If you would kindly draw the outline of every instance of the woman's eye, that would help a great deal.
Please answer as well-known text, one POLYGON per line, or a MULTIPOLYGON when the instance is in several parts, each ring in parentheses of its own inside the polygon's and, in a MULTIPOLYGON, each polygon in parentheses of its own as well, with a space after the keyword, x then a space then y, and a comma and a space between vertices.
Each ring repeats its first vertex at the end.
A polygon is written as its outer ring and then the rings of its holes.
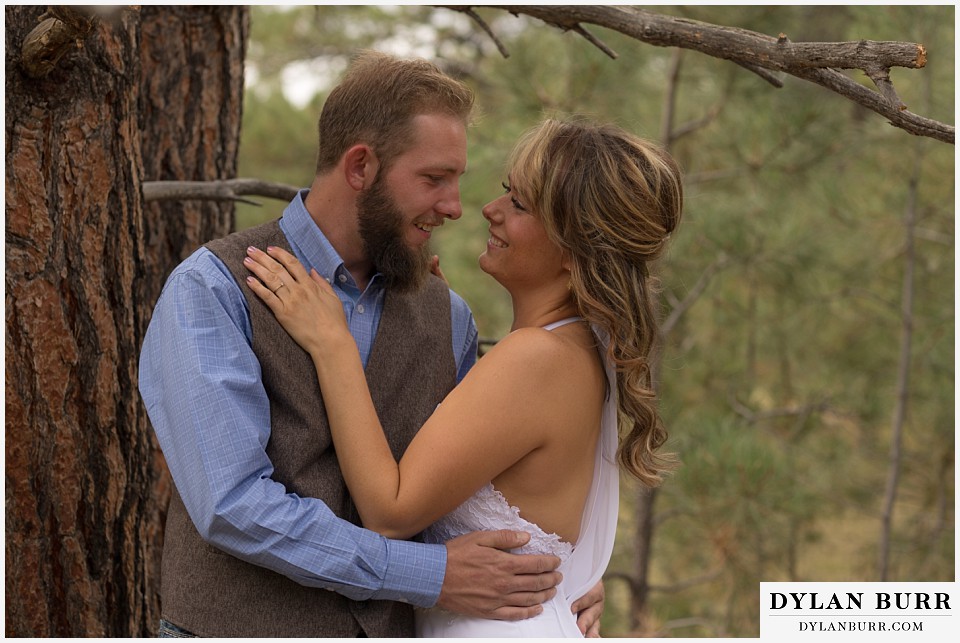
MULTIPOLYGON (((513 206, 517 209, 525 212, 526 208, 522 204, 516 197, 511 197, 511 202, 513 206)), ((506 193, 511 193, 511 186, 504 182, 501 183, 506 193)))

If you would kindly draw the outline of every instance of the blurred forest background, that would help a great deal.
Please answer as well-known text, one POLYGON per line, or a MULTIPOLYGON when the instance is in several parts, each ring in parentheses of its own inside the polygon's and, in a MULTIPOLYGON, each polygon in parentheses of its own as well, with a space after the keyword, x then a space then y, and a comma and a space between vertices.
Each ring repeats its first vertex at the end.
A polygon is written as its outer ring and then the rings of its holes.
MULTIPOLYGON (((473 310, 483 339, 494 342, 509 330, 508 297, 476 265, 487 235, 480 208, 501 192, 505 158, 518 135, 544 117, 580 114, 615 123, 666 145, 686 169, 686 217, 661 265, 662 348, 653 365, 665 419, 683 466, 653 493, 624 480, 618 545, 607 574, 604 636, 757 637, 759 581, 952 581, 955 568, 954 251, 955 145, 912 135, 838 94, 788 75, 779 90, 741 66, 687 50, 654 47, 590 24, 589 30, 620 55, 613 61, 581 35, 495 9, 477 9, 511 53, 506 60, 483 30, 459 11, 419 6, 238 7, 137 5, 118 7, 8 5, 5 9, 6 184, 5 211, 5 472, 6 636, 154 636, 160 613, 158 585, 164 516, 172 485, 137 389, 137 355, 160 288, 173 267, 207 240, 278 216, 286 203, 263 198, 261 208, 200 199, 165 200, 150 191, 173 183, 250 177, 307 187, 315 165, 317 117, 326 93, 360 47, 430 58, 477 89, 479 115, 470 132, 470 171, 462 178, 463 218, 434 235, 445 273, 473 310)), ((925 46, 925 68, 893 68, 891 77, 910 112, 948 123, 955 122, 954 6, 670 6, 652 11, 802 41, 898 41, 925 46)), ((864 73, 849 70, 837 76, 872 87, 864 73)), ((551 7, 549 17, 593 6, 551 7)))
MULTIPOLYGON (((511 52, 504 60, 491 40, 463 15, 426 7, 255 7, 253 11, 238 174, 307 187, 311 180, 316 144, 315 123, 326 92, 361 46, 429 58, 475 87, 480 115, 470 132, 469 171, 462 179, 463 218, 435 234, 435 247, 451 286, 471 304, 482 338, 494 340, 508 332, 511 314, 507 295, 476 266, 487 235, 480 208, 499 193, 506 155, 520 133, 547 115, 583 114, 667 143, 686 171, 686 217, 662 266, 664 340, 659 372, 663 414, 683 465, 654 495, 625 480, 620 534, 606 584, 605 636, 758 637, 759 581, 950 581, 954 574, 954 146, 905 134, 871 112, 811 84, 790 78, 777 90, 736 65, 699 54, 652 47, 598 28, 595 33, 620 55, 614 61, 581 38, 505 12, 478 10, 511 52)), ((925 69, 893 71, 901 97, 911 110, 951 123, 954 115, 954 7, 875 6, 671 7, 654 11, 806 41, 893 40, 923 43, 930 57, 925 69)), ((284 204, 267 200, 262 207, 238 206, 238 229, 278 216, 284 204)))

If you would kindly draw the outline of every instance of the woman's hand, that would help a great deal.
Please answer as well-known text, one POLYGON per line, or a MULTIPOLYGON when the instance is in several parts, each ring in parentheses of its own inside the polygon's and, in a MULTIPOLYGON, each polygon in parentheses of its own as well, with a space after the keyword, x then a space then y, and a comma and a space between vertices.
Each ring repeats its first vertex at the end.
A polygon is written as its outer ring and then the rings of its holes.
POLYGON ((271 310, 286 331, 298 344, 315 357, 346 341, 352 341, 346 321, 342 303, 328 282, 313 269, 308 275, 301 263, 291 254, 280 248, 268 247, 266 252, 250 246, 243 264, 257 277, 247 277, 248 285, 271 310))
POLYGON ((449 286, 449 282, 440 268, 439 263, 439 255, 433 255, 429 265, 431 273, 438 277, 442 280, 449 286))

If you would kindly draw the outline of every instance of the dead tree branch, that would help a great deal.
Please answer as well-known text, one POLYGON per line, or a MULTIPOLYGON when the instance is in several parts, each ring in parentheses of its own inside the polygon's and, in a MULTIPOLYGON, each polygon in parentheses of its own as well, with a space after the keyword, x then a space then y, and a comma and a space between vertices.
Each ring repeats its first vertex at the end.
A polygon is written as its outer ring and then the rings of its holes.
MULTIPOLYGON (((486 21, 474 11, 468 7, 461 11, 471 18, 492 39, 501 55, 505 58, 509 58, 509 52, 486 21)), ((446 8, 456 8, 451 6, 446 8)))
MULTIPOLYGON (((487 6, 534 17, 560 29, 582 32, 584 23, 607 28, 650 45, 691 49, 713 57, 731 61, 755 73, 775 85, 780 82, 775 73, 791 75, 819 85, 883 116, 893 125, 910 133, 954 144, 956 127, 917 115, 907 110, 897 95, 889 78, 889 70, 893 67, 919 69, 925 66, 927 54, 922 44, 900 42, 863 40, 852 42, 791 42, 783 33, 777 38, 747 30, 658 14, 630 6, 585 5, 555 6, 535 5, 487 6), (870 90, 836 69, 859 69, 873 80, 879 91, 870 90)), ((468 6, 446 6, 452 10, 467 13, 473 10, 468 6)))
POLYGON ((636 580, 631 576, 623 572, 611 571, 604 572, 603 578, 604 582, 615 581, 622 581, 629 587, 632 592, 636 591, 636 580))
POLYGON ((697 300, 703 293, 715 275, 729 264, 729 258, 722 252, 701 274, 697 281, 684 298, 676 303, 667 317, 662 323, 660 329, 661 336, 666 336, 671 332, 678 321, 682 316, 697 300))
POLYGON ((581 25, 577 24, 571 29, 583 37, 589 42, 595 46, 612 59, 617 59, 618 55, 608 46, 589 32, 581 25))
POLYGON ((290 202, 299 190, 294 186, 255 179, 238 178, 218 181, 145 181, 142 186, 144 202, 171 200, 195 200, 236 201, 260 206, 258 202, 244 198, 244 196, 258 196, 290 202))

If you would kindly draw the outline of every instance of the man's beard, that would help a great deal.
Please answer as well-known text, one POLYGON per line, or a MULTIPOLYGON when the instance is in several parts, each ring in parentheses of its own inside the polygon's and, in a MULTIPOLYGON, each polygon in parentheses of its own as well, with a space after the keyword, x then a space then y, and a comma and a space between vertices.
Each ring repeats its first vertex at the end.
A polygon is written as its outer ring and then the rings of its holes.
POLYGON ((386 287, 400 291, 415 291, 424 283, 429 271, 430 250, 427 243, 417 249, 409 247, 404 240, 404 218, 381 178, 383 174, 382 168, 372 186, 358 196, 357 203, 360 235, 367 255, 372 261, 377 271, 383 276, 386 287))

